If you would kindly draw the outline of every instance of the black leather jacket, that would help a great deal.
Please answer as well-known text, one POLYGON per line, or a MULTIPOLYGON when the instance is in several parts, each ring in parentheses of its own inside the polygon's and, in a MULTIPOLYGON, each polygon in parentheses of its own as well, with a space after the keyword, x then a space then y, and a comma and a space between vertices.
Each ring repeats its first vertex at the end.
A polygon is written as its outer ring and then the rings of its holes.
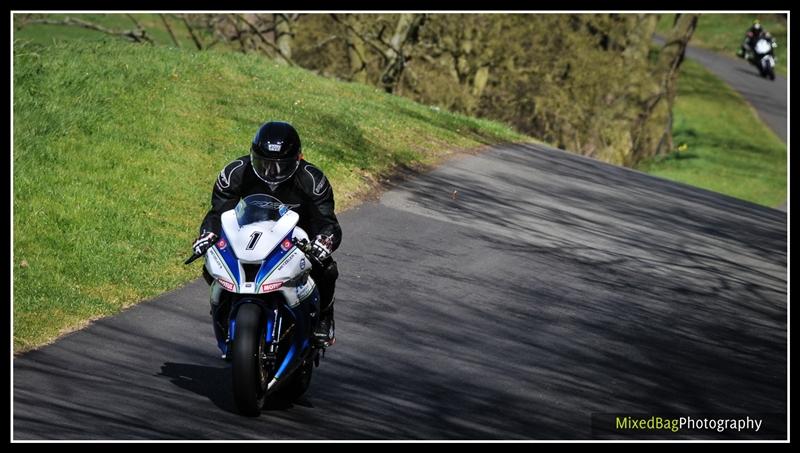
POLYGON ((219 175, 214 185, 211 200, 211 208, 202 222, 200 230, 209 231, 219 235, 221 231, 221 222, 220 217, 222 213, 235 207, 241 198, 254 194, 266 194, 272 196, 279 202, 290 206, 300 217, 298 225, 306 231, 311 239, 320 234, 333 236, 333 251, 338 247, 341 241, 341 229, 334 211, 334 196, 332 187, 321 170, 301 159, 297 169, 289 179, 281 183, 273 190, 255 174, 250 162, 250 155, 240 157, 226 165, 219 175))

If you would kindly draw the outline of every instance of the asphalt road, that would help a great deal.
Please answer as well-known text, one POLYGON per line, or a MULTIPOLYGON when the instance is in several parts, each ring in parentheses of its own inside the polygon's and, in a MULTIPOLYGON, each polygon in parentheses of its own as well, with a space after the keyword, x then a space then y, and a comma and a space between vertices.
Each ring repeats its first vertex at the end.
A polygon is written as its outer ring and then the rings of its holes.
MULTIPOLYGON (((337 255, 341 274, 337 292, 337 342, 316 372, 309 392, 294 406, 266 411, 256 419, 236 414, 231 394, 229 365, 218 358, 208 314, 207 287, 201 279, 13 360, 13 439, 590 439, 592 414, 786 414, 787 394, 787 217, 785 213, 545 147, 511 146, 452 161, 434 171, 397 184, 380 198, 339 215, 345 236, 337 255)), ((756 438, 785 438, 785 416, 780 424, 771 422, 756 438)), ((683 434, 661 434, 670 440, 683 434)))

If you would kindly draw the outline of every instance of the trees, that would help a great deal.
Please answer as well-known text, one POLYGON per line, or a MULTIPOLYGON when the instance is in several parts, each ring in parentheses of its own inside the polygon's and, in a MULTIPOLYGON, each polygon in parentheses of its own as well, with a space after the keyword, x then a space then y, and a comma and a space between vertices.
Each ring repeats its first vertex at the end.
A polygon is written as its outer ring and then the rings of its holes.
POLYGON ((672 136, 672 110, 677 90, 677 80, 680 67, 684 57, 686 48, 696 27, 698 19, 698 14, 676 14, 675 21, 668 37, 660 52, 653 71, 654 82, 648 96, 640 104, 640 114, 634 127, 633 159, 625 162, 630 165, 634 164, 643 158, 665 153, 673 149, 672 136))
POLYGON ((351 71, 363 81, 366 77, 364 67, 368 61, 364 51, 368 47, 379 57, 381 72, 378 82, 386 92, 391 93, 395 92, 400 82, 407 63, 411 58, 410 48, 418 42, 419 31, 427 18, 427 14, 416 14, 405 13, 397 15, 383 15, 372 18, 365 16, 350 18, 344 18, 336 14, 331 15, 332 19, 342 25, 348 47, 348 55, 351 71), (385 36, 386 29, 393 29, 391 36, 385 36))

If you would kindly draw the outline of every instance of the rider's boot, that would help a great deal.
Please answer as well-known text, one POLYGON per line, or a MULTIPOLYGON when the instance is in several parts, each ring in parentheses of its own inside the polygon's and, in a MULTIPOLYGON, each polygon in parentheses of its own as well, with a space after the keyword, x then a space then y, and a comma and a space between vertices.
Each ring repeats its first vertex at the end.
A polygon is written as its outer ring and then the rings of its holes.
POLYGON ((327 308, 321 310, 320 319, 314 332, 316 346, 320 348, 326 348, 333 345, 335 342, 335 324, 333 315, 334 313, 334 306, 335 297, 328 306, 327 308))

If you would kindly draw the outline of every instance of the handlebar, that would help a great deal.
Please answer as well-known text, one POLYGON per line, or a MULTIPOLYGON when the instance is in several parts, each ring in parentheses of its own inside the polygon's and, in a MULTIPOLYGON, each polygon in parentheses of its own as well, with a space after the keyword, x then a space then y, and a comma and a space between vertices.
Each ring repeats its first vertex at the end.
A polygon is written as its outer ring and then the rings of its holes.
MULTIPOLYGON (((296 238, 292 238, 293 244, 299 249, 310 259, 317 264, 323 264, 312 254, 312 246, 309 241, 304 239, 300 240, 296 238)), ((184 265, 188 265, 199 258, 204 255, 192 254, 184 263, 184 265)))
POLYGON ((312 244, 308 240, 304 239, 300 240, 293 237, 292 241, 296 247, 304 253, 308 259, 312 261, 312 265, 323 266, 322 262, 312 253, 312 244))
POLYGON ((307 254, 311 251, 311 244, 308 240, 304 239, 302 239, 292 238, 292 243, 302 251, 307 254))

